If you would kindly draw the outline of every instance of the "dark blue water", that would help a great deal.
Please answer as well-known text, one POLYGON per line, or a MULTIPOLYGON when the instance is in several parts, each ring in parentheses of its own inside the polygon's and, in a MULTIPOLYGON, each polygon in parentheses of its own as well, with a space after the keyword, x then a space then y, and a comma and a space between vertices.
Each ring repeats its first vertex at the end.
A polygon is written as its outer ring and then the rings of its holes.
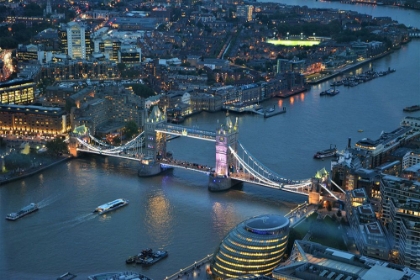
POLYGON ((409 26, 420 28, 420 10, 413 10, 405 9, 400 7, 392 6, 379 6, 363 4, 359 3, 355 4, 347 4, 338 2, 307 0, 260 0, 257 2, 269 2, 280 3, 288 5, 305 6, 312 8, 334 9, 355 11, 359 13, 372 15, 374 17, 391 17, 392 19, 409 26))
MULTIPOLYGON (((211 193, 207 191, 207 176, 180 170, 150 178, 137 178, 137 163, 129 161, 92 156, 69 161, 29 178, 8 184, 0 187, 0 218, 32 202, 40 203, 41 210, 15 222, 0 219, 0 279, 53 279, 67 271, 78 274, 80 279, 97 272, 128 270, 139 271, 155 279, 162 279, 212 252, 227 232, 244 219, 261 214, 269 213, 284 214, 295 204, 304 201, 304 197, 246 184, 241 188, 222 193, 211 193), (127 256, 140 252, 145 247, 162 248, 169 251, 169 257, 147 269, 126 265, 124 261, 127 256), (120 197, 130 199, 130 205, 100 217, 91 213, 95 207, 120 197)), ((312 87, 309 91, 284 100, 274 99, 262 104, 266 106, 276 105, 287 108, 287 113, 267 119, 252 115, 229 115, 233 118, 238 117, 240 141, 255 157, 278 173, 291 178, 304 179, 313 176, 317 170, 323 167, 329 168, 329 160, 317 161, 312 158, 315 151, 328 148, 331 143, 343 150, 349 137, 356 141, 364 137, 377 138, 381 132, 395 129, 406 114, 402 111, 404 107, 420 103, 420 39, 410 43, 391 55, 354 71, 363 71, 371 67, 381 71, 391 67, 397 69, 395 73, 368 82, 353 88, 340 87, 341 93, 331 98, 320 97, 319 92, 329 87, 329 82, 312 87)), ((173 151, 174 157, 208 165, 215 165, 214 143, 179 137, 169 143, 169 150, 173 151)), ((205 129, 214 130, 225 120, 225 112, 215 113, 202 113, 187 120, 184 125, 195 125, 205 129)), ((420 117, 420 112, 409 114, 420 117)), ((414 12, 401 11, 408 14, 414 12)))

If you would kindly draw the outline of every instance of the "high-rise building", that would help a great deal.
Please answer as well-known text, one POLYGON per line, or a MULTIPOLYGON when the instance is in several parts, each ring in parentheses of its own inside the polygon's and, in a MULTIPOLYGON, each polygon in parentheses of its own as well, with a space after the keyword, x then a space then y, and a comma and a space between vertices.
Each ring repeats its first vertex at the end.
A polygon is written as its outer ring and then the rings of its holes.
POLYGON ((49 0, 47 0, 47 2, 45 10, 45 15, 52 14, 52 10, 51 1, 49 0))
POLYGON ((381 182, 381 209, 380 213, 382 222, 388 230, 393 244, 393 254, 398 263, 417 269, 420 268, 420 245, 419 247, 420 238, 420 182, 412 181, 398 177, 387 175, 382 177, 381 182))
POLYGON ((75 59, 79 58, 84 59, 88 58, 91 54, 92 51, 91 48, 90 29, 82 24, 75 22, 70 22, 67 24, 61 26, 60 30, 60 34, 61 48, 63 52, 67 54, 70 58, 75 59))
POLYGON ((237 6, 236 16, 240 18, 244 18, 248 21, 252 21, 253 9, 254 7, 251 5, 241 5, 237 6))

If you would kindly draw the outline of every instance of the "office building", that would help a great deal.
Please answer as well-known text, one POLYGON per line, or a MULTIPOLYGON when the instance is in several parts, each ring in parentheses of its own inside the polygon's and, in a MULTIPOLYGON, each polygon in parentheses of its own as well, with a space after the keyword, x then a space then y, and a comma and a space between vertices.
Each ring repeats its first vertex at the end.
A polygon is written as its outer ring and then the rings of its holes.
POLYGON ((137 64, 141 63, 141 49, 133 45, 122 45, 118 51, 118 63, 122 63, 126 65, 130 65, 137 64))
POLYGON ((35 94, 35 89, 36 83, 31 79, 16 79, 1 83, 0 84, 0 88, 1 104, 30 104, 34 102, 35 94))
POLYGON ((60 26, 59 37, 61 41, 61 48, 63 52, 73 59, 85 59, 89 58, 92 52, 91 40, 90 35, 90 28, 80 23, 76 22, 70 22, 60 26))
POLYGON ((210 268, 212 276, 216 279, 225 279, 243 276, 249 274, 270 275, 274 268, 280 263, 287 245, 289 230, 289 220, 283 216, 273 215, 262 215, 247 220, 241 223, 228 233, 217 249, 211 261, 210 268))
POLYGON ((48 107, 28 105, 0 105, 0 134, 33 136, 54 136, 66 133, 70 131, 70 124, 68 116, 64 109, 55 107, 48 107))
POLYGON ((247 21, 252 21, 253 12, 253 8, 255 8, 251 5, 239 5, 237 6, 236 17, 241 18, 247 19, 245 20, 247 21))
POLYGON ((369 168, 371 169, 381 165, 389 161, 393 152, 407 142, 415 140, 419 138, 420 134, 420 118, 407 117, 401 122, 401 126, 393 131, 388 133, 381 133, 379 139, 375 140, 368 138, 364 138, 358 141, 355 145, 356 148, 367 151, 370 157, 369 162, 369 168))
POLYGON ((382 226, 377 219, 373 208, 369 201, 368 195, 365 190, 362 188, 346 192, 346 215, 354 234, 355 243, 360 253, 364 256, 385 260, 389 260, 390 256, 391 248, 386 235, 382 226))

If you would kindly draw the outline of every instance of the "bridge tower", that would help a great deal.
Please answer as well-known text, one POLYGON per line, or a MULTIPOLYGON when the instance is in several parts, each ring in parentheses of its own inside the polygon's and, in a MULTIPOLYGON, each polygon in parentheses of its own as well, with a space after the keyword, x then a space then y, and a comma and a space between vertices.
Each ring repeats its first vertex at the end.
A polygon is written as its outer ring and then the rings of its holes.
POLYGON ((156 106, 154 106, 151 112, 147 118, 146 118, 144 134, 145 140, 144 154, 140 164, 140 168, 138 172, 138 176, 151 176, 159 174, 162 170, 159 162, 162 158, 166 157, 166 134, 158 132, 155 130, 158 125, 167 122, 166 115, 156 106))
POLYGON ((236 161, 234 157, 229 148, 230 147, 235 151, 237 151, 238 132, 237 119, 234 125, 228 116, 226 119, 226 125, 222 125, 216 132, 216 160, 215 171, 210 175, 209 180, 208 189, 211 191, 220 191, 229 189, 232 186, 240 182, 239 181, 229 178, 230 172, 234 172, 236 167, 236 161))

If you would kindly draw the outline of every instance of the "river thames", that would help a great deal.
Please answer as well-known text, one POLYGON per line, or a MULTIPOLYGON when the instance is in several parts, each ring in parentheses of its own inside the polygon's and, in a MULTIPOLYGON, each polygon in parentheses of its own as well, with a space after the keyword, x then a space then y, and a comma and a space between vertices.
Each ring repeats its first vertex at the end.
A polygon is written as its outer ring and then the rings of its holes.
MULTIPOLYGON (((162 279, 213 252, 226 233, 244 219, 261 214, 285 214, 295 205, 304 201, 305 197, 246 184, 240 188, 220 193, 210 193, 207 189, 207 176, 177 169, 172 172, 150 178, 138 178, 136 163, 97 156, 86 156, 63 163, 36 175, 0 187, 0 217, 17 210, 31 202, 39 203, 40 210, 13 223, 0 218, 0 279, 53 279, 68 271, 77 274, 79 280, 97 272, 130 270, 142 273, 154 279, 162 279), (148 268, 125 264, 125 259, 147 247, 168 250, 170 257, 148 268), (99 205, 120 197, 131 200, 128 206, 102 216, 93 215, 92 211, 99 205)), ((329 170, 330 161, 316 161, 312 157, 317 150, 328 148, 330 144, 335 144, 340 149, 344 149, 350 137, 353 143, 365 137, 376 139, 382 131, 390 131, 398 127, 403 117, 410 114, 401 111, 404 107, 420 103, 420 40, 414 40, 390 55, 353 71, 358 73, 372 67, 377 71, 395 68, 397 72, 351 88, 340 87, 340 94, 333 97, 320 97, 319 92, 328 88, 330 81, 312 87, 309 91, 284 100, 275 99, 262 103, 266 107, 276 105, 287 108, 287 113, 267 119, 252 115, 229 115, 233 118, 238 117, 240 141, 258 160, 278 173, 293 179, 304 179, 312 177, 318 169, 325 167, 329 170)), ((215 151, 214 143, 178 137, 167 144, 175 158, 208 165, 214 167, 215 151)), ((215 113, 202 113, 186 120, 184 124, 214 131, 225 119, 225 112, 215 113)), ((375 11, 393 12, 401 23, 419 18, 420 12, 376 6, 375 11)), ((329 5, 313 1, 291 1, 297 5, 329 5)), ((355 5, 340 5, 355 11, 355 5)), ((364 6, 367 14, 373 7, 364 6)), ((409 115, 420 117, 419 111, 409 115)))

